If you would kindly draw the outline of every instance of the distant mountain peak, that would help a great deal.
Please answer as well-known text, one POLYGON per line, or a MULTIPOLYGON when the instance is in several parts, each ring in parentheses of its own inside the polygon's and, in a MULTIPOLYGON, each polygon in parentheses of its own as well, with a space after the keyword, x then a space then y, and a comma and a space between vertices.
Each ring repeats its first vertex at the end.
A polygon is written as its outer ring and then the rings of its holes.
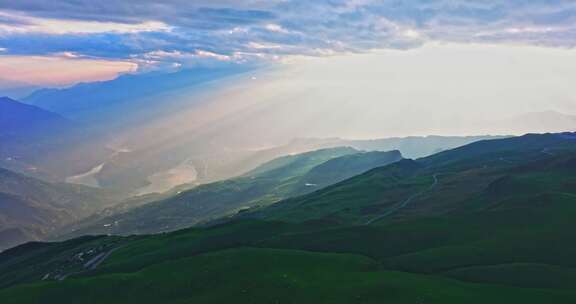
POLYGON ((0 128, 5 132, 13 130, 14 131, 19 131, 36 128, 39 130, 48 126, 48 123, 51 127, 58 126, 63 126, 71 123, 70 121, 60 115, 43 109, 39 107, 22 103, 8 97, 0 97, 0 128))
POLYGON ((1 96, 0 99, 1 102, 16 102, 15 100, 10 98, 10 97, 5 96, 1 96))

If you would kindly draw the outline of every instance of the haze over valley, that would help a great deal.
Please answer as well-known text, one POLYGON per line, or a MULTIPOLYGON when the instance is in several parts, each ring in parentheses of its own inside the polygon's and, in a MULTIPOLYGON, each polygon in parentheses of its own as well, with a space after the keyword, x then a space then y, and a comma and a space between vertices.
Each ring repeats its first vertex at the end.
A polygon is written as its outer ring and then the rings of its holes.
POLYGON ((0 303, 272 303, 573 303, 576 299, 574 220, 576 213, 576 69, 576 4, 561 0, 511 1, 268 0, 146 1, 0 0, 0 303))

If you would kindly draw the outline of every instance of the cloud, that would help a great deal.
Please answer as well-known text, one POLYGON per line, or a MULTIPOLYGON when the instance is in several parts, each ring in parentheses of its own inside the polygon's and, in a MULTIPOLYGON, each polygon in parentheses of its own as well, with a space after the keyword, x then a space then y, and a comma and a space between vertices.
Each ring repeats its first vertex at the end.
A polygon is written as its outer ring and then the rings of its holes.
POLYGON ((261 14, 268 14, 270 10, 259 10, 259 8, 270 8, 280 1, 272 0, 247 0, 242 2, 230 0, 197 0, 193 1, 179 0, 166 0, 162 1, 150 0, 133 0, 113 1, 99 0, 93 1, 59 0, 54 1, 38 0, 24 0, 20 1, 0 1, 0 9, 15 12, 22 12, 43 18, 123 23, 139 23, 150 20, 177 22, 187 21, 186 16, 213 16, 220 18, 228 16, 233 18, 244 19, 258 18, 261 14))
POLYGON ((136 67, 130 62, 79 58, 75 53, 62 53, 49 56, 0 56, 0 89, 13 88, 32 85, 52 86, 67 85, 75 83, 79 78, 88 81, 105 80, 113 78, 120 73, 133 71, 136 67))
POLYGON ((162 22, 152 21, 131 24, 127 23, 101 22, 78 20, 47 19, 29 16, 21 14, 10 14, 0 11, 0 31, 3 35, 16 34, 32 34, 36 33, 51 34, 85 34, 108 33, 121 33, 158 32, 171 30, 169 26, 162 22))
POLYGON ((141 0, 107 1, 48 0, 21 0, 17 1, 0 1, 0 47, 10 54, 29 55, 42 55, 66 52, 88 57, 131 60, 138 63, 153 62, 163 65, 185 65, 191 62, 250 62, 260 60, 276 60, 294 55, 319 56, 350 52, 363 52, 384 48, 406 49, 418 47, 431 41, 440 42, 523 44, 557 47, 573 47, 576 43, 576 2, 563 0, 498 0, 484 1, 462 0, 416 0, 408 1, 386 0, 252 0, 243 1, 223 0, 167 0, 163 1, 141 0), (171 54, 150 58, 151 54, 171 54), (204 52, 214 56, 198 56, 204 52))

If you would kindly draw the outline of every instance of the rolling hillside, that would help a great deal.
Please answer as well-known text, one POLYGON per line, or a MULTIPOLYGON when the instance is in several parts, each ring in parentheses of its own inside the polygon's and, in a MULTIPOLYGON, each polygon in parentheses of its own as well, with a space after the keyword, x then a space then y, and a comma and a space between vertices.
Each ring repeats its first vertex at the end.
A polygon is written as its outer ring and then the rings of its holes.
POLYGON ((43 181, 0 168, 0 251, 27 241, 44 239, 56 230, 64 226, 117 203, 122 197, 121 193, 100 190, 87 187, 67 184, 56 184, 43 181))
POLYGON ((401 155, 398 151, 365 153, 351 148, 338 148, 324 149, 306 153, 282 157, 271 161, 240 177, 195 187, 186 191, 179 191, 174 195, 158 201, 145 204, 139 207, 120 211, 106 210, 102 212, 105 216, 96 216, 70 228, 74 235, 101 233, 113 234, 154 233, 179 229, 247 211, 251 208, 255 208, 269 205, 282 199, 308 193, 377 167, 386 165, 401 159, 401 155))
POLYGON ((281 202, 250 214, 261 219, 241 218, 207 228, 196 228, 148 236, 83 238, 52 244, 32 243, 12 249, 0 255, 0 300, 7 303, 29 303, 66 301, 88 303, 177 303, 193 301, 204 303, 319 303, 455 303, 571 303, 576 301, 574 219, 576 215, 575 168, 576 133, 535 135, 476 143, 419 160, 404 160, 373 170, 313 193, 281 202))
POLYGON ((376 218, 395 219, 447 214, 462 209, 462 205, 480 196, 486 191, 503 180, 526 180, 527 185, 539 182, 538 176, 544 181, 548 178, 561 180, 565 177, 560 166, 548 168, 553 161, 569 161, 576 143, 571 133, 563 134, 534 134, 506 139, 482 141, 417 160, 405 160, 389 166, 375 169, 346 181, 311 194, 281 202, 255 215, 260 218, 291 221, 320 220, 360 224, 372 221, 376 218))
POLYGON ((437 136, 394 138, 367 140, 354 140, 335 138, 308 138, 294 139, 286 144, 267 148, 232 147, 225 143, 215 143, 210 140, 215 134, 210 133, 200 138, 187 135, 165 141, 155 145, 148 145, 141 149, 127 149, 114 155, 101 164, 93 176, 101 187, 121 188, 133 190, 140 194, 166 191, 179 184, 173 183, 162 184, 154 181, 159 177, 172 177, 178 180, 184 180, 188 183, 210 183, 227 179, 244 174, 267 162, 286 155, 303 153, 321 149, 347 146, 364 151, 386 151, 399 150, 406 158, 416 158, 426 156, 481 140, 502 138, 502 136, 437 136))

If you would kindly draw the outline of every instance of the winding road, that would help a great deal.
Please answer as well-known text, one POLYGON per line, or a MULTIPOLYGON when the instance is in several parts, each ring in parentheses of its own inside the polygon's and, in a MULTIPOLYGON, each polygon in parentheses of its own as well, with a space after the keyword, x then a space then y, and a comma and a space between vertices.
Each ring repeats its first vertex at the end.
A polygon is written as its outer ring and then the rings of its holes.
MULTIPOLYGON (((444 173, 437 173, 433 175, 433 182, 430 187, 424 190, 419 192, 412 195, 402 202, 392 207, 382 214, 381 214, 376 217, 371 219, 364 223, 365 225, 369 225, 390 215, 404 208, 408 205, 415 199, 424 194, 432 190, 437 186, 439 181, 438 176, 444 173)), ((556 156, 556 154, 550 152, 549 148, 545 148, 539 152, 548 156, 556 156)), ((508 160, 503 157, 500 157, 499 160, 508 163, 515 164, 515 162, 508 160)))
POLYGON ((433 178, 433 183, 427 188, 423 190, 412 195, 405 200, 389 209, 382 214, 365 222, 365 225, 369 225, 390 215, 404 208, 408 205, 415 199, 424 194, 432 190, 437 186, 439 181, 438 176, 442 173, 437 173, 432 176, 433 178))
POLYGON ((95 269, 115 251, 121 248, 123 246, 119 246, 119 247, 114 248, 106 252, 103 252, 99 254, 86 263, 84 264, 84 268, 91 270, 95 269))
POLYGON ((103 252, 97 255, 91 259, 83 265, 84 270, 82 270, 66 274, 63 274, 56 277, 57 281, 62 281, 68 277, 84 273, 88 271, 94 270, 102 263, 114 252, 119 249, 123 247, 124 246, 119 246, 114 248, 113 248, 105 252, 103 252))

